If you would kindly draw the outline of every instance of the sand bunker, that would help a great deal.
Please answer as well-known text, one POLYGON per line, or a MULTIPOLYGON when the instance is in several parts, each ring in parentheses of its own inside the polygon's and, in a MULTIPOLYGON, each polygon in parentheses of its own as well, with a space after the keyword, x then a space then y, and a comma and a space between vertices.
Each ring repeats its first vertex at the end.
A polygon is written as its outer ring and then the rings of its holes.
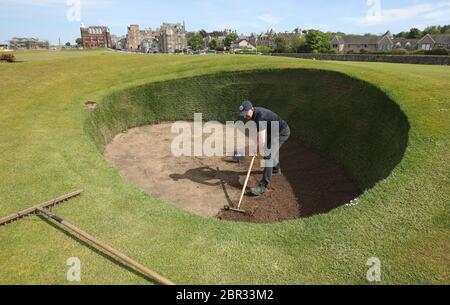
MULTIPOLYGON (((242 208, 249 211, 249 216, 222 210, 225 205, 237 205, 251 158, 247 158, 240 164, 231 162, 230 158, 214 157, 176 157, 172 155, 171 144, 176 135, 171 133, 171 123, 160 124, 131 129, 115 137, 114 141, 106 147, 105 156, 108 162, 117 169, 125 179, 149 193, 190 212, 206 217, 215 217, 225 220, 259 223, 272 223, 325 213, 350 201, 359 196, 361 192, 340 166, 325 156, 291 140, 282 148, 281 155, 282 175, 275 175, 273 183, 268 192, 260 198, 245 197, 242 208)), ((257 161, 248 186, 256 186, 261 178, 262 170, 257 161)))

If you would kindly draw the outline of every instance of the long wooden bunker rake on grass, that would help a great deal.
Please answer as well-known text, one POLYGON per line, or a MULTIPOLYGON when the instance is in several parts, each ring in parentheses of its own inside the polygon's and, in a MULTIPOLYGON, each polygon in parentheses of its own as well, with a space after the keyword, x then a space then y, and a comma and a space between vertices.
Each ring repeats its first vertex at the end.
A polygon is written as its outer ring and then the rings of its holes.
POLYGON ((130 258, 121 252, 116 250, 107 244, 97 239, 93 236, 82 230, 58 216, 52 213, 49 209, 56 205, 71 199, 80 195, 83 191, 79 190, 80 191, 73 192, 27 209, 0 219, 0 226, 3 226, 27 216, 35 214, 42 215, 58 223, 100 248, 135 268, 158 283, 164 285, 174 285, 174 283, 130 258))

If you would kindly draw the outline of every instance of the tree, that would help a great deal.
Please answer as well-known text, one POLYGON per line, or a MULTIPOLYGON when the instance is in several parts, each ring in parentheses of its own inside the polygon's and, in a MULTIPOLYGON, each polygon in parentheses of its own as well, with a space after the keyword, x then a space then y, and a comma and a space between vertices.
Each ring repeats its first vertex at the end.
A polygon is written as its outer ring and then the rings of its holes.
POLYGON ((450 34, 450 25, 445 25, 441 27, 441 33, 444 34, 450 34))
POLYGON ((216 51, 222 52, 225 51, 225 47, 224 44, 220 44, 216 47, 216 51))
POLYGON ((199 34, 204 38, 206 38, 208 36, 208 32, 205 30, 203 29, 199 31, 199 34))
POLYGON ((306 40, 304 37, 298 36, 297 35, 293 37, 291 41, 291 48, 293 52, 297 53, 301 53, 306 51, 306 40))
POLYGON ((310 52, 322 50, 326 50, 330 49, 330 44, 329 35, 318 30, 310 30, 305 36, 305 43, 306 51, 310 52))
POLYGON ((339 54, 339 50, 335 48, 333 48, 329 50, 326 52, 329 54, 339 54))
POLYGON ((235 33, 233 32, 228 34, 224 41, 224 45, 229 48, 233 42, 237 40, 238 39, 238 35, 235 33))
POLYGON ((409 39, 417 39, 422 37, 422 33, 419 29, 415 28, 412 28, 409 33, 407 37, 409 39))
POLYGON ((258 48, 258 52, 262 53, 263 54, 269 54, 273 51, 268 47, 266 46, 259 46, 258 48))
POLYGON ((441 32, 441 27, 439 26, 429 26, 425 28, 423 34, 429 34, 433 35, 436 34, 440 34, 441 32))
POLYGON ((330 42, 335 36, 341 36, 352 35, 354 34, 350 34, 343 32, 340 31, 336 32, 328 32, 325 34, 329 35, 330 42))
POLYGON ((399 33, 395 35, 394 34, 394 38, 407 38, 409 33, 408 32, 404 32, 404 31, 399 33))
POLYGON ((209 44, 209 48, 212 50, 216 50, 218 46, 218 41, 215 39, 213 39, 209 44))
POLYGON ((213 37, 225 36, 227 34, 223 31, 218 31, 216 30, 212 32, 209 34, 213 37))
POLYGON ((70 47, 71 45, 70 41, 69 43, 68 41, 65 45, 66 47, 70 47))
POLYGON ((77 38, 76 40, 76 44, 79 46, 82 46, 83 42, 81 38, 77 38))
POLYGON ((197 34, 196 34, 189 39, 188 44, 191 48, 192 50, 197 51, 203 49, 204 45, 203 41, 203 37, 201 35, 197 34))
POLYGON ((282 35, 277 35, 274 40, 274 52, 277 53, 284 53, 288 51, 289 45, 287 37, 286 37, 282 35))

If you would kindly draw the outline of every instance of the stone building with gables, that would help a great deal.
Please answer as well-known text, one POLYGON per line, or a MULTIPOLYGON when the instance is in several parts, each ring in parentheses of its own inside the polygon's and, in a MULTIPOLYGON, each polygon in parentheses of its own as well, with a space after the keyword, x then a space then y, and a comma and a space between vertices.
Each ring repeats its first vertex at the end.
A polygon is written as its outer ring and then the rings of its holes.
POLYGON ((160 30, 161 32, 161 49, 163 53, 167 53, 171 54, 185 50, 187 48, 186 29, 184 21, 183 23, 178 23, 174 24, 168 23, 163 23, 160 30))
POLYGON ((382 36, 370 35, 343 35, 345 36, 336 35, 332 38, 331 43, 331 47, 338 50, 339 52, 346 53, 350 51, 359 52, 362 50, 369 51, 387 51, 392 50, 393 46, 393 38, 390 32, 388 32, 382 36))
POLYGON ((147 29, 141 30, 139 26, 135 24, 128 27, 125 46, 121 43, 123 49, 125 49, 130 52, 149 53, 168 53, 170 54, 187 49, 186 29, 184 22, 182 23, 173 24, 167 23, 163 23, 161 27, 156 29, 147 29))
POLYGON ((330 42, 332 48, 336 49, 342 53, 346 53, 350 51, 353 51, 357 53, 362 51, 390 51, 394 49, 405 49, 409 51, 419 50, 450 49, 450 34, 426 35, 420 39, 393 38, 390 32, 388 32, 382 36, 368 35, 344 35, 346 36, 335 35, 330 42))
POLYGON ((231 44, 231 50, 235 51, 238 50, 254 50, 256 49, 255 45, 251 43, 249 39, 240 37, 242 38, 240 38, 231 44))
POLYGON ((450 50, 450 34, 441 34, 433 35, 427 34, 421 39, 417 42, 417 49, 420 50, 425 50, 442 49, 446 49, 450 50))
POLYGON ((161 37, 161 33, 159 29, 148 29, 140 30, 139 25, 129 25, 126 40, 127 42, 125 47, 128 51, 132 52, 151 53, 161 53, 161 47, 160 43, 161 37))

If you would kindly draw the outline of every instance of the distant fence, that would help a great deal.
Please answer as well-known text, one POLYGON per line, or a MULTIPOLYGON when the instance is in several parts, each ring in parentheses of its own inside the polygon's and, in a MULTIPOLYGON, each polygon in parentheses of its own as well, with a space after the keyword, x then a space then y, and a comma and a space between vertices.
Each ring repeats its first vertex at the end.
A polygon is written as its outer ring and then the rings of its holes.
POLYGON ((421 55, 389 55, 367 54, 333 54, 293 53, 274 53, 273 56, 279 56, 300 58, 307 59, 325 60, 346 61, 380 62, 412 64, 442 65, 450 65, 450 56, 443 56, 421 55))

